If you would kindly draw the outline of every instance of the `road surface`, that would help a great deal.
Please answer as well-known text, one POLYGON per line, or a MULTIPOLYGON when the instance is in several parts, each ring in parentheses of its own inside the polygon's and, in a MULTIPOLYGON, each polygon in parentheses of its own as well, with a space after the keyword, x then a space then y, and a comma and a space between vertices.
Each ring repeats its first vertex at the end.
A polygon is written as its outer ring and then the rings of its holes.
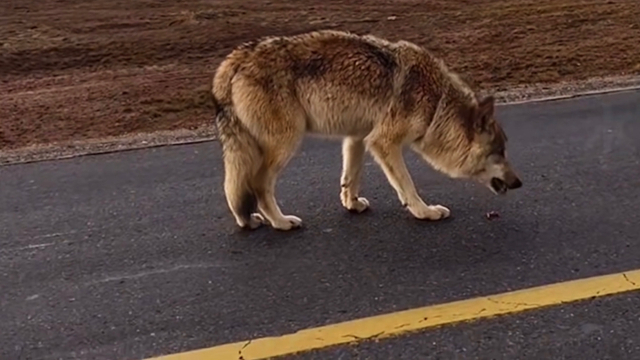
MULTIPOLYGON (((419 222, 403 210, 380 169, 368 158, 361 194, 371 201, 371 211, 356 216, 342 209, 339 198, 340 144, 334 142, 308 141, 285 171, 277 188, 282 210, 302 217, 304 229, 283 234, 265 227, 255 232, 238 232, 224 200, 219 146, 215 142, 82 157, 73 159, 0 167, 0 359, 139 359, 297 331, 306 328, 439 303, 640 268, 640 91, 556 102, 502 106, 497 111, 509 137, 508 152, 525 185, 506 197, 497 197, 477 184, 444 178, 408 152, 406 161, 424 200, 449 206, 453 218, 439 223, 419 222), (489 221, 484 216, 487 211, 499 211, 500 218, 489 221)), ((382 341, 341 346, 295 355, 290 359, 542 359, 640 359, 640 294, 630 293, 608 298, 420 332, 382 341)))

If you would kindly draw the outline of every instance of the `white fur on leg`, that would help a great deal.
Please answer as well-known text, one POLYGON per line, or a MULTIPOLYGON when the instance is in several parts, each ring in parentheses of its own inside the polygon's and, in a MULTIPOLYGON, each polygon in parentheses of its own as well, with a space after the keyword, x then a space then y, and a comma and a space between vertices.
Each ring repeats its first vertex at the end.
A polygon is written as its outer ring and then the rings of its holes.
POLYGON ((341 191, 340 195, 343 206, 350 211, 354 211, 360 213, 364 211, 369 207, 368 199, 358 196, 365 151, 365 146, 362 139, 348 137, 343 140, 343 168, 340 182, 341 186, 341 191))
POLYGON ((236 222, 239 227, 252 230, 256 229, 262 225, 268 223, 265 219, 261 214, 257 213, 252 213, 254 214, 251 214, 249 222, 245 222, 243 218, 236 217, 236 222))
POLYGON ((262 214, 258 213, 252 213, 251 216, 251 220, 250 225, 252 229, 254 229, 260 227, 261 225, 268 224, 268 223, 262 214))

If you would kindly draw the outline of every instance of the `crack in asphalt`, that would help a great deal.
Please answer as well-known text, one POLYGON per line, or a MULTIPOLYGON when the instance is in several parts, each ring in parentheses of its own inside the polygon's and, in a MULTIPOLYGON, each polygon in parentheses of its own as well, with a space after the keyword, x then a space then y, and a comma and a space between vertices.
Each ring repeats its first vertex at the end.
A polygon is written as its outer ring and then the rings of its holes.
POLYGON ((369 340, 377 338, 385 334, 385 330, 381 332, 370 336, 364 337, 360 337, 356 335, 350 334, 343 335, 343 337, 350 337, 354 339, 355 340, 369 340))
POLYGON ((242 354, 242 351, 248 347, 252 342, 254 340, 248 340, 246 344, 243 345, 243 346, 238 352, 239 357, 238 360, 244 360, 244 358, 242 354))
POLYGON ((624 273, 622 274, 624 279, 628 282, 634 286, 637 286, 637 284, 629 279, 627 275, 625 274, 627 273, 624 273))
POLYGON ((540 307, 543 305, 539 304, 532 303, 518 302, 509 302, 496 300, 491 298, 487 298, 487 300, 492 302, 496 304, 503 305, 513 306, 514 308, 525 307, 540 307))

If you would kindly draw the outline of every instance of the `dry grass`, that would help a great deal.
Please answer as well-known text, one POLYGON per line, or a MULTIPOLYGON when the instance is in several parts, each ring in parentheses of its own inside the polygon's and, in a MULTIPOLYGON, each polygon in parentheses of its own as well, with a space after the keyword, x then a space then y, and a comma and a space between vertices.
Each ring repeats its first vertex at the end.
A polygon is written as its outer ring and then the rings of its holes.
POLYGON ((0 94, 0 149, 14 149, 30 145, 98 138, 128 134, 199 128, 212 122, 208 92, 211 75, 221 58, 240 42, 267 34, 288 34, 323 28, 335 28, 413 41, 428 47, 482 90, 503 91, 528 84, 541 86, 605 76, 628 76, 640 74, 640 2, 633 0, 475 0, 397 1, 381 2, 372 0, 319 2, 308 0, 294 2, 249 0, 240 2, 225 0, 215 2, 196 0, 176 2, 151 0, 125 2, 73 0, 24 0, 0 3, 0 94))

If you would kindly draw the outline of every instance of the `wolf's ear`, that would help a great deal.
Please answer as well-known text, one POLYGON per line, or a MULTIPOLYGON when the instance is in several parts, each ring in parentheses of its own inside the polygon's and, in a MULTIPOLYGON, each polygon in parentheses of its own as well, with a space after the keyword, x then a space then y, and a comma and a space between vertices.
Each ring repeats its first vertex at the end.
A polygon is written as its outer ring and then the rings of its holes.
POLYGON ((476 125, 479 129, 484 130, 493 116, 494 114, 494 108, 495 100, 492 95, 488 95, 478 103, 478 107, 475 114, 475 121, 476 125))

